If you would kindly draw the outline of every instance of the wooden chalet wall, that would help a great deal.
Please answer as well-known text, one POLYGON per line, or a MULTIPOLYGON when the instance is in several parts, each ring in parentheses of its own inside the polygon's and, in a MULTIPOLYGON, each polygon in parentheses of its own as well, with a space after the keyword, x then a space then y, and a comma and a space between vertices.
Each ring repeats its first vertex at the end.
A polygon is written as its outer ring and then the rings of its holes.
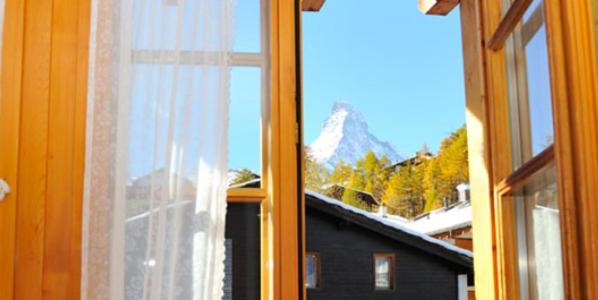
POLYGON ((457 275, 467 273, 463 268, 440 258, 376 233, 347 221, 317 210, 308 206, 306 212, 306 251, 319 253, 321 262, 320 287, 307 290, 308 300, 324 299, 457 299, 457 275), (395 278, 394 289, 389 291, 374 291, 374 277, 372 257, 373 253, 394 253, 396 258, 394 267, 396 274, 395 278))
POLYGON ((260 222, 259 220, 260 208, 259 204, 253 203, 229 203, 227 209, 225 237, 232 241, 232 279, 232 300, 256 300, 260 299, 260 289, 261 285, 260 274, 260 222))

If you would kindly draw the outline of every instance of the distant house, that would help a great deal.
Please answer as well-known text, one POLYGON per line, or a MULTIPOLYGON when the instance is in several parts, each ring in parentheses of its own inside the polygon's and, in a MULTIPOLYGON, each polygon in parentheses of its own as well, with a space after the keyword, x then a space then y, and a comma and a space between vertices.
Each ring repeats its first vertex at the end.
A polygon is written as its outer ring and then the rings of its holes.
POLYGON ((467 286, 472 284, 473 266, 471 252, 418 232, 376 213, 371 213, 355 208, 335 199, 310 191, 306 191, 306 281, 308 299, 467 299, 467 286))
MULTIPOLYGON (((310 191, 306 191, 306 233, 305 282, 309 299, 410 299, 417 298, 440 299, 467 299, 467 286, 473 284, 473 265, 471 252, 418 232, 401 223, 407 221, 397 216, 369 212, 355 208, 335 199, 310 191)), ((224 290, 224 300, 241 299, 245 300, 260 299, 260 266, 261 262, 260 205, 256 203, 229 203, 226 218, 225 244, 226 250, 224 290)), ((135 233, 147 231, 152 212, 146 212, 127 218, 126 233, 134 239, 127 243, 126 255, 136 259, 127 261, 129 284, 142 279, 146 266, 152 264, 152 260, 145 260, 143 239, 137 240, 135 233)), ((183 237, 192 237, 204 231, 206 215, 194 211, 192 202, 185 191, 182 201, 170 203, 165 217, 168 223, 176 212, 191 225, 185 229, 183 237)), ((169 245, 177 244, 178 251, 192 251, 192 240, 177 238, 167 231, 165 239, 169 245)), ((146 181, 152 177, 144 177, 131 184, 130 195, 141 195, 146 181)), ((184 291, 191 291, 193 283, 182 274, 178 280, 184 291)), ((234 187, 240 188, 260 186, 259 178, 234 187)), ((142 290, 131 289, 135 298, 142 290)), ((170 248, 164 253, 168 257, 170 248)), ((160 177, 158 172, 153 178, 160 177)))
MULTIPOLYGON (((305 199, 306 209, 306 253, 305 262, 308 299, 408 299, 415 298, 442 299, 467 299, 467 286, 473 284, 472 253, 448 243, 415 231, 400 223, 408 221, 400 217, 369 212, 355 208, 333 198, 307 190, 305 199)), ((252 275, 259 270, 259 206, 247 204, 231 204, 227 216, 227 239, 232 240, 227 246, 231 255, 227 257, 227 276, 225 287, 232 291, 227 299, 259 299, 259 276, 252 275)), ((259 186, 259 180, 253 180, 235 187, 239 188, 259 186)))
POLYGON ((391 165, 387 168, 389 169, 393 172, 397 172, 401 166, 402 167, 409 165, 416 166, 432 158, 433 158, 433 154, 429 152, 421 152, 423 153, 418 153, 415 155, 411 157, 391 165))
POLYGON ((405 224, 410 228, 419 232, 427 234, 434 237, 448 242, 465 249, 472 250, 472 218, 471 203, 469 193, 469 185, 465 184, 457 185, 458 197, 457 202, 453 203, 446 202, 444 207, 439 208, 420 215, 416 217, 411 221, 405 224))
POLYGON ((380 204, 380 202, 373 194, 360 190, 349 188, 339 184, 329 184, 322 187, 322 194, 335 199, 343 199, 343 196, 346 190, 351 190, 356 192, 357 198, 361 203, 371 211, 377 210, 380 204))

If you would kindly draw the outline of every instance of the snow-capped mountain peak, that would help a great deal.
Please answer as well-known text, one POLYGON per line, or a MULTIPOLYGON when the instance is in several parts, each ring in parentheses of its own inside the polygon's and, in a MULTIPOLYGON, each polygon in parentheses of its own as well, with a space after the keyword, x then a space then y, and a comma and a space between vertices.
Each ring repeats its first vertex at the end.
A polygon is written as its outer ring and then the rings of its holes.
POLYGON ((368 126, 361 113, 353 108, 350 104, 343 102, 337 102, 333 105, 331 113, 324 123, 323 127, 318 137, 310 146, 310 152, 314 159, 329 168, 333 168, 340 159, 353 165, 359 160, 365 156, 368 151, 372 151, 379 157, 385 154, 392 163, 401 160, 400 156, 392 145, 387 142, 381 141, 369 132, 368 126))

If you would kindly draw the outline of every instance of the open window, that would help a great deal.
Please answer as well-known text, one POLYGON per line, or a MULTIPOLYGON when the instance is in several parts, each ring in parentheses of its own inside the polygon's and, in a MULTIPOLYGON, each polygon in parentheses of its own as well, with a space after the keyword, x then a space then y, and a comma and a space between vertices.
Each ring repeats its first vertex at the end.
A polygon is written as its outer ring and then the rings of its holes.
POLYGON ((505 238, 503 248, 506 263, 516 265, 516 276, 519 280, 519 296, 523 299, 542 299, 550 295, 564 295, 560 223, 560 208, 558 198, 553 144, 554 138, 551 86, 544 7, 544 0, 534 0, 524 6, 519 6, 523 1, 503 1, 505 9, 505 18, 515 18, 514 14, 521 15, 517 25, 497 34, 507 38, 504 45, 508 101, 512 172, 501 183, 498 189, 498 199, 502 222, 502 229, 505 238))
POLYGON ((593 46, 594 26, 590 17, 591 1, 504 0, 500 1, 461 1, 461 13, 464 38, 465 67, 468 84, 468 131, 470 135, 470 158, 472 173, 472 196, 489 199, 473 203, 476 246, 476 295, 479 290, 486 297, 529 299, 592 297, 596 292, 585 283, 594 275, 582 266, 588 263, 595 264, 594 254, 586 250, 588 228, 596 225, 589 213, 595 201, 585 194, 596 187, 589 179, 596 170, 596 162, 583 153, 596 150, 596 138, 588 136, 587 125, 596 123, 595 104, 596 95, 595 58, 593 46), (494 272, 487 272, 492 265, 494 272))

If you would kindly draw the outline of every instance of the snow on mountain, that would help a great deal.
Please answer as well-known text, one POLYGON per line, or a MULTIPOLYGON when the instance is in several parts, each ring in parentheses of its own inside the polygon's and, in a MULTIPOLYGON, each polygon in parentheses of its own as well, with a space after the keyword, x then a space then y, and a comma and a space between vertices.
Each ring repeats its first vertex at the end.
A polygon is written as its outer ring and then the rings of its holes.
POLYGON ((353 165, 359 160, 365 156, 368 151, 373 151, 378 157, 385 155, 389 158, 390 162, 396 162, 402 160, 402 158, 391 144, 385 141, 381 141, 368 131, 368 126, 361 113, 348 104, 343 102, 336 102, 333 106, 331 113, 325 122, 319 136, 309 147, 311 154, 317 162, 324 164, 328 168, 332 169, 340 159, 353 165))

